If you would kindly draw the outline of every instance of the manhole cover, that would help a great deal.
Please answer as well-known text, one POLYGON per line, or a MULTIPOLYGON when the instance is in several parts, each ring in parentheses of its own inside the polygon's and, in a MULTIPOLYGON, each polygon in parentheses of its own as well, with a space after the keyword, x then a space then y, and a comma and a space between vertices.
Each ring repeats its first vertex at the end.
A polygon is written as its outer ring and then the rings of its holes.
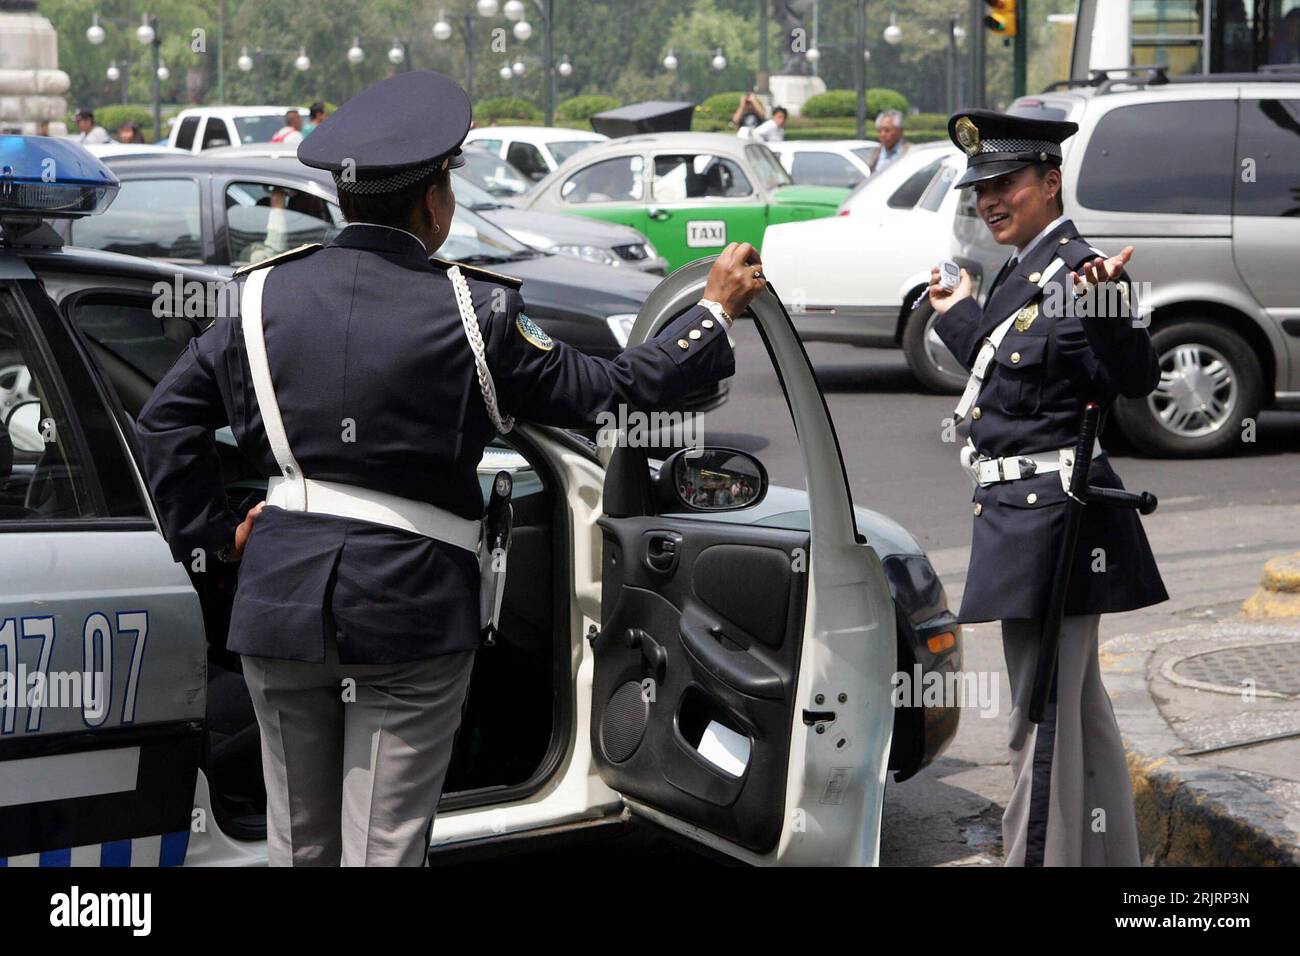
POLYGON ((1182 658, 1172 663, 1172 676, 1179 682, 1235 694, 1241 693, 1249 680, 1256 691, 1291 697, 1300 696, 1300 642, 1256 644, 1225 648, 1182 658))

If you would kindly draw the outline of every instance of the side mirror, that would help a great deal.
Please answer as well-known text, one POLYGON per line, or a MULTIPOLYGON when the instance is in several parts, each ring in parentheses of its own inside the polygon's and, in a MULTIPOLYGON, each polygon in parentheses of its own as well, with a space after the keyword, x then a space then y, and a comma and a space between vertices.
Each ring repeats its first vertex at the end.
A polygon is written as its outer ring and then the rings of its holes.
POLYGON ((45 443, 42 431, 40 402, 35 400, 18 403, 10 410, 6 423, 6 430, 11 444, 16 451, 31 453, 42 453, 45 449, 45 443))
POLYGON ((702 449, 687 448, 676 452, 666 460, 660 470, 657 482, 660 500, 669 507, 701 512, 721 512, 738 510, 758 504, 765 497, 768 487, 768 477, 765 469, 755 457, 744 452, 729 448, 706 447, 702 449))

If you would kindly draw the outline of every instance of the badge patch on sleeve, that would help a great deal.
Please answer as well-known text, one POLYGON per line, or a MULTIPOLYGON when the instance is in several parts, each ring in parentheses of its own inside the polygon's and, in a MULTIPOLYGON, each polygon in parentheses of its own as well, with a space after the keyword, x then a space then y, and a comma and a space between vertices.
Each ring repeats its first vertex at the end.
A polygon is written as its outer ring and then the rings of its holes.
POLYGON ((531 344, 542 351, 550 351, 554 346, 554 342, 549 335, 540 328, 536 323, 521 312, 517 317, 516 322, 517 331, 531 344))

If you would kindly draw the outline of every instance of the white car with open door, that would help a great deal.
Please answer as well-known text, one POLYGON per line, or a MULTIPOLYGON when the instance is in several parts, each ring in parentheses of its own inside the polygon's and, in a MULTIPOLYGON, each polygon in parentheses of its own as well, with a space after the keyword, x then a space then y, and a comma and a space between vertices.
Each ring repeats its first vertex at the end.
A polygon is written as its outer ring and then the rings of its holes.
MULTIPOLYGON (((530 837, 619 823, 628 811, 723 853, 757 864, 871 864, 878 860, 881 804, 887 771, 902 780, 935 758, 956 733, 956 707, 893 704, 895 674, 949 674, 961 668, 960 633, 933 568, 913 537, 887 517, 853 506, 831 419, 791 322, 774 295, 763 295, 733 333, 755 342, 737 375, 756 375, 762 409, 721 406, 696 419, 686 452, 645 444, 646 432, 628 415, 628 441, 609 449, 561 429, 522 425, 487 451, 479 469, 485 492, 499 468, 514 473, 514 527, 499 637, 479 654, 430 849, 454 861, 457 850, 516 853, 530 837), (756 453, 766 447, 783 483, 772 485, 756 453)), ((172 563, 134 458, 130 422, 185 344, 201 331, 222 277, 199 269, 67 247, 22 204, 48 201, 39 147, 15 160, 15 188, 0 199, 0 397, 7 405, 0 442, 0 670, 10 684, 25 674, 90 674, 89 691, 70 701, 19 694, 0 703, 0 865, 258 865, 266 861, 259 734, 237 657, 225 649, 235 566, 172 563)), ((42 214, 82 215, 106 205, 116 184, 103 166, 71 143, 58 158, 59 187, 84 193, 42 214)), ((705 262, 681 269, 650 296, 630 334, 638 342, 699 299, 708 267, 705 262)), ((262 499, 266 485, 223 429, 217 436, 229 496, 240 511, 262 499)))

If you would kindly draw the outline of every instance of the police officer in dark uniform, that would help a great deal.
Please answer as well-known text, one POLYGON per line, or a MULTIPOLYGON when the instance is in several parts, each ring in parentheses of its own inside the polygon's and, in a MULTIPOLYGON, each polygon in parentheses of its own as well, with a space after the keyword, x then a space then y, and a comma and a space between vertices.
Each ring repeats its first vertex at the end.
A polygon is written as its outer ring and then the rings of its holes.
POLYGON ((186 349, 145 406, 136 425, 151 489, 175 558, 188 562, 196 548, 241 563, 227 646, 240 654, 261 731, 268 798, 268 845, 271 864, 413 865, 423 862, 481 631, 479 525, 485 504, 476 471, 486 443, 516 417, 559 426, 588 426, 602 410, 659 408, 735 371, 726 328, 764 286, 759 259, 750 246, 728 246, 711 270, 703 300, 649 341, 604 361, 556 342, 526 316, 518 281, 431 258, 451 227, 455 204, 448 175, 472 120, 469 99, 455 81, 434 72, 406 72, 377 84, 348 102, 298 148, 303 163, 333 172, 348 225, 333 240, 258 263, 240 275, 240 316, 219 318, 186 349), (269 480, 267 501, 241 520, 226 498, 213 432, 229 423, 242 451, 269 480))
MULTIPOLYGON (((1029 721, 1027 712, 1042 624, 1065 526, 1066 490, 1084 402, 1107 408, 1120 395, 1144 398, 1159 382, 1159 365, 1144 324, 1136 316, 1125 266, 1133 252, 1130 246, 1111 258, 1090 246, 1063 213, 1060 145, 1078 125, 971 109, 949 118, 949 135, 968 155, 968 166, 955 188, 974 188, 978 213, 999 243, 1015 250, 978 303, 965 269, 955 290, 944 290, 936 267, 929 290, 939 336, 972 376, 954 414, 970 435, 960 458, 975 485, 971 558, 960 614, 962 622, 1000 620, 1013 700, 1010 747, 1015 786, 1002 821, 1007 865, 1139 865, 1136 826, 1125 752, 1099 670, 1097 648, 1100 614, 1142 608, 1168 598, 1136 511, 1089 506, 1084 512, 1067 594, 1056 676, 1056 698, 1038 726, 1029 721)), ((1091 486, 1123 488, 1105 453, 1096 444, 1090 473, 1091 486)))

